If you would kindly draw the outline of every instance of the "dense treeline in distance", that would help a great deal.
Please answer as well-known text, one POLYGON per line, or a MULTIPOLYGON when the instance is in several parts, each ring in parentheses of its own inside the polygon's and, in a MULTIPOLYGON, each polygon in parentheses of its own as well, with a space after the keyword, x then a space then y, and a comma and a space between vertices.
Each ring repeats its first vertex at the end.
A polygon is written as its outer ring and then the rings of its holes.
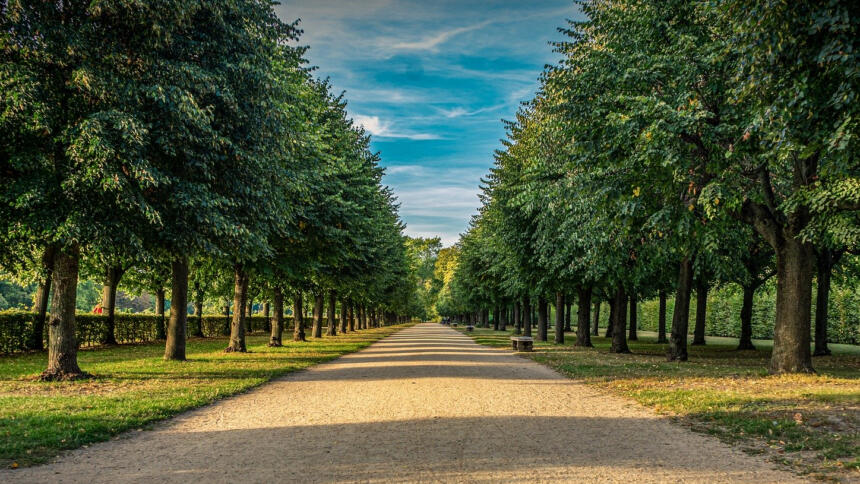
MULTIPOLYGON (((668 360, 686 361, 691 294, 698 294, 693 344, 704 344, 707 293, 714 286, 736 284, 743 288, 740 348, 751 348, 751 311, 756 290, 772 278, 776 280, 771 372, 813 372, 811 348, 813 288, 817 288, 815 317, 815 354, 827 354, 827 314, 831 275, 837 267, 849 287, 858 285, 857 254, 860 237, 860 161, 858 157, 860 4, 851 1, 801 2, 730 0, 717 1, 577 1, 587 19, 561 30, 568 39, 554 46, 563 59, 543 72, 537 95, 506 125, 508 135, 483 186, 482 206, 456 247, 439 255, 440 265, 449 267, 439 306, 440 314, 452 316, 474 315, 485 323, 491 308, 504 325, 508 320, 530 335, 533 301, 537 303, 538 338, 546 341, 548 304, 561 308, 576 300, 576 345, 590 346, 591 307, 601 300, 609 301, 612 352, 629 353, 627 338, 635 338, 637 300, 660 298, 659 341, 668 343, 668 360), (665 319, 666 298, 674 293, 674 311, 668 329, 665 319)), ((563 342, 565 324, 556 324, 556 342, 563 342)))
MULTIPOLYGON (((284 306, 293 305, 293 314, 304 314, 305 294, 312 294, 315 315, 327 308, 331 322, 339 305, 342 325, 328 324, 329 333, 389 322, 415 312, 417 283, 393 195, 381 182, 383 174, 367 133, 348 118, 344 96, 333 94, 328 81, 315 78, 303 57, 305 49, 296 45, 300 30, 278 19, 269 0, 216 0, 201 2, 183 0, 69 2, 0 2, 0 266, 7 276, 23 284, 37 282, 35 336, 47 325, 48 364, 42 379, 73 379, 87 375, 77 365, 75 331, 76 286, 81 275, 104 280, 103 308, 107 321, 102 343, 115 343, 114 312, 118 284, 156 295, 156 311, 163 313, 169 297, 169 319, 164 329, 165 359, 184 361, 188 305, 201 315, 204 298, 233 294, 228 351, 244 352, 248 298, 271 301, 271 346, 282 344, 284 306)), ((297 318, 292 338, 305 340, 304 319, 297 318)), ((32 349, 42 348, 42 337, 33 337, 32 349)), ((314 325, 317 338, 323 325, 314 325)))

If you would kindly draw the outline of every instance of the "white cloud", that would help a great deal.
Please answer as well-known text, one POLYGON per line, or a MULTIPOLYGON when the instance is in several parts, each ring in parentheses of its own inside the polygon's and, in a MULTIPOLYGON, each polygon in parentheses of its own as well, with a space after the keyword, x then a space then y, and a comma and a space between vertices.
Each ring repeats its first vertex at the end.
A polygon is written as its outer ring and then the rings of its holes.
POLYGON ((435 34, 418 41, 408 42, 398 42, 391 45, 392 48, 400 50, 435 50, 439 45, 444 43, 453 37, 464 33, 480 29, 492 23, 491 21, 486 21, 469 26, 452 29, 435 34))
POLYGON ((383 121, 377 116, 371 116, 355 114, 352 119, 358 124, 364 127, 367 132, 378 138, 392 138, 416 140, 436 140, 441 139, 439 135, 427 133, 418 133, 402 131, 395 131, 391 129, 391 122, 383 121))
POLYGON ((504 103, 506 104, 499 104, 485 107, 474 110, 469 110, 463 107, 456 107, 452 109, 439 109, 440 113, 445 117, 451 119, 451 118, 468 117, 492 111, 496 111, 503 108, 510 107, 510 104, 504 103))

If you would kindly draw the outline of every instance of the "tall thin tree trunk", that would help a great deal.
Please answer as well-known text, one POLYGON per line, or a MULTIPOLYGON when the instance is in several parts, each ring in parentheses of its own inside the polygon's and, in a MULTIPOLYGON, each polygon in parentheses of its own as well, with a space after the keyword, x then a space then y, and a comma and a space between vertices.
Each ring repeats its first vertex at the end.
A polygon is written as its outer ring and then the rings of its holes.
POLYGON ((224 310, 225 320, 224 325, 222 328, 222 336, 229 336, 231 331, 231 316, 230 307, 229 303, 224 306, 224 310))
POLYGON ((529 297, 524 297, 522 304, 522 311, 524 318, 523 324, 524 332, 524 336, 532 337, 532 313, 531 302, 529 297))
POLYGON ((293 337, 294 341, 306 341, 304 326, 303 299, 301 291, 297 290, 294 296, 293 312, 294 314, 293 318, 294 322, 294 333, 293 337))
POLYGON ((241 264, 237 264, 234 269, 234 309, 229 344, 225 351, 228 352, 246 352, 245 334, 246 322, 247 293, 249 284, 249 277, 245 269, 241 264))
POLYGON ((599 336, 599 324, 600 314, 601 302, 599 300, 593 303, 593 325, 592 336, 599 336))
POLYGON ((45 325, 47 314, 47 310, 49 302, 56 247, 54 244, 49 244, 45 249, 41 258, 41 276, 35 299, 34 310, 36 314, 32 336, 28 346, 29 349, 42 351, 44 348, 45 325))
POLYGON ((514 303, 513 313, 515 328, 515 334, 518 335, 522 334, 522 324, 521 303, 518 301, 514 303))
POLYGON ((172 269, 171 305, 166 338, 164 360, 182 361, 186 360, 186 341, 188 286, 189 267, 187 258, 175 258, 171 263, 172 269))
POLYGON ((328 325, 327 336, 336 336, 337 332, 336 306, 337 302, 336 292, 333 289, 329 291, 328 312, 328 325))
MULTIPOLYGON (((564 320, 564 331, 568 332, 572 331, 572 295, 566 295, 565 297, 564 320)), ((586 326, 586 331, 588 331, 588 326, 586 326)))
POLYGON ((611 296, 608 302, 610 311, 609 310, 609 315, 606 332, 604 337, 608 338, 612 338, 614 328, 613 323, 616 311, 615 302, 616 301, 614 296, 611 296))
POLYGON ((200 287, 199 281, 195 281, 194 285, 195 305, 195 311, 197 318, 197 325, 195 333, 195 336, 200 337, 204 337, 203 328, 203 300, 204 294, 200 287))
POLYGON ((797 239, 786 237, 781 247, 776 251, 777 271, 776 318, 774 329, 774 343, 770 368, 772 373, 786 373, 813 372, 810 347, 810 328, 812 285, 814 270, 814 258, 812 246, 797 239))
POLYGON ((563 292, 556 292, 556 301, 555 306, 556 310, 555 319, 555 344, 563 344, 565 335, 564 321, 565 313, 565 298, 563 292))
POLYGON ((630 353, 627 343, 625 328, 627 324, 626 310, 627 308, 627 296, 623 287, 619 287, 616 292, 614 299, 613 312, 614 319, 610 322, 613 328, 612 335, 612 342, 610 352, 615 353, 630 353))
POLYGON ((495 305, 493 311, 493 317, 492 315, 493 323, 493 330, 495 331, 499 331, 500 327, 501 310, 499 305, 495 305))
POLYGON ((52 284, 54 288, 51 298, 51 307, 50 318, 48 322, 48 364, 46 370, 39 376, 42 381, 69 380, 83 378, 88 376, 79 368, 77 360, 77 344, 75 330, 76 291, 77 287, 79 262, 79 246, 75 244, 64 249, 58 249, 55 254, 52 276, 52 284))
POLYGON ((348 328, 348 300, 345 298, 341 300, 340 323, 340 331, 342 334, 347 332, 348 328))
POLYGON ((104 333, 101 338, 101 344, 112 345, 117 344, 115 333, 115 317, 116 297, 118 285, 123 274, 123 268, 118 266, 107 266, 105 274, 105 282, 103 287, 102 302, 103 314, 106 316, 104 333))
POLYGON ((743 287, 743 301, 740 315, 741 323, 740 342, 739 340, 738 350, 754 350, 755 348, 752 342, 752 314, 754 299, 754 295, 756 288, 751 284, 743 287))
MULTIPOLYGON (((579 287, 577 290, 578 301, 577 326, 577 337, 575 346, 586 347, 592 347, 589 329, 590 317, 589 311, 591 307, 592 288, 590 286, 586 287, 579 287)), ((599 307, 599 304, 594 307, 599 307)))
POLYGON ((638 323, 637 302, 637 298, 635 293, 630 295, 630 299, 629 305, 630 305, 629 327, 628 340, 631 341, 638 341, 638 336, 637 329, 638 323))
POLYGON ((509 310, 510 310, 509 306, 503 301, 500 315, 499 328, 500 331, 507 331, 506 327, 508 323, 509 310))
POLYGON ((679 268, 679 272, 671 332, 667 354, 668 361, 687 361, 688 357, 687 348, 687 339, 689 319, 689 307, 692 288, 692 278, 693 274, 691 257, 684 257, 681 262, 679 268))
POLYGON ((668 343, 668 340, 666 336, 666 314, 667 296, 665 291, 660 291, 659 296, 658 330, 657 344, 661 344, 668 343))
POLYGON ((282 346, 283 326, 283 293, 280 286, 275 286, 273 289, 273 315, 271 319, 271 334, 268 346, 273 347, 278 347, 282 346))
POLYGON ((355 306, 353 301, 349 301, 348 306, 348 329, 351 333, 356 331, 355 310, 355 306))
POLYGON ((542 296, 538 298, 538 341, 548 341, 548 303, 546 299, 542 296))
POLYGON ((708 282, 704 277, 700 277, 696 282, 696 288, 697 300, 694 333, 693 338, 692 345, 705 345, 706 341, 705 337, 707 304, 707 299, 709 286, 708 282))
POLYGON ((314 294, 313 316, 312 337, 317 338, 322 338, 322 333, 323 316, 325 301, 325 297, 322 290, 318 289, 314 294))
POLYGON ((245 320, 246 324, 246 333, 249 334, 253 332, 253 301, 251 297, 247 296, 249 293, 248 289, 246 289, 246 300, 247 312, 245 320))
POLYGON ((155 311, 159 318, 157 325, 157 340, 166 340, 166 329, 165 308, 166 291, 162 288, 158 288, 156 292, 155 311))
POLYGON ((835 262, 833 255, 833 251, 827 248, 823 248, 817 252, 817 293, 815 315, 815 325, 814 356, 823 356, 830 355, 831 352, 828 347, 828 340, 827 330, 832 268, 835 262))

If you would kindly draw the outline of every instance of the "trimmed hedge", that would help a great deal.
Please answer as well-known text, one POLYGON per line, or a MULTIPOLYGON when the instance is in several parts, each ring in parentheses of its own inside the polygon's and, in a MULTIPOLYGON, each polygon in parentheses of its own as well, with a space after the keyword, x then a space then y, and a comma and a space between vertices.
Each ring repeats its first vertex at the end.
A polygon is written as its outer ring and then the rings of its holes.
MULTIPOLYGON (((13 311, 0 311, 0 354, 8 354, 31 350, 30 343, 33 338, 35 312, 13 311)), ((117 313, 115 317, 115 336, 118 343, 138 343, 156 341, 158 333, 158 324, 166 324, 159 315, 117 313)), ((106 331, 106 316, 79 312, 76 316, 76 336, 79 347, 88 347, 100 344, 106 331)), ((206 337, 218 337, 229 333, 229 321, 225 315, 202 315, 202 334, 206 337)), ((254 331, 269 331, 269 320, 263 316, 251 316, 251 325, 254 331)), ((191 337, 197 333, 200 317, 188 315, 188 336, 191 337)), ((292 318, 287 316, 284 321, 287 328, 292 328, 292 318)), ((47 326, 42 336, 43 344, 47 346, 47 326)), ((313 319, 305 318, 306 327, 310 327, 313 319)))

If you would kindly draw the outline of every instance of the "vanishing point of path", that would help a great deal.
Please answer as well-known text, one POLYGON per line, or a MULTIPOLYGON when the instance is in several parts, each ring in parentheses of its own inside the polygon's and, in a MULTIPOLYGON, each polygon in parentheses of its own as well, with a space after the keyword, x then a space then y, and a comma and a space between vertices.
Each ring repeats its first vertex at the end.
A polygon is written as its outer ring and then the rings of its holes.
POLYGON ((549 369, 506 351, 479 346, 455 331, 436 324, 421 324, 396 333, 363 351, 285 377, 249 392, 188 413, 157 426, 153 431, 133 432, 116 440, 73 451, 44 466, 0 472, 0 481, 25 482, 344 482, 400 482, 404 481, 505 482, 791 482, 798 479, 757 457, 743 454, 708 436, 692 433, 627 400, 610 396, 563 377, 549 369))

